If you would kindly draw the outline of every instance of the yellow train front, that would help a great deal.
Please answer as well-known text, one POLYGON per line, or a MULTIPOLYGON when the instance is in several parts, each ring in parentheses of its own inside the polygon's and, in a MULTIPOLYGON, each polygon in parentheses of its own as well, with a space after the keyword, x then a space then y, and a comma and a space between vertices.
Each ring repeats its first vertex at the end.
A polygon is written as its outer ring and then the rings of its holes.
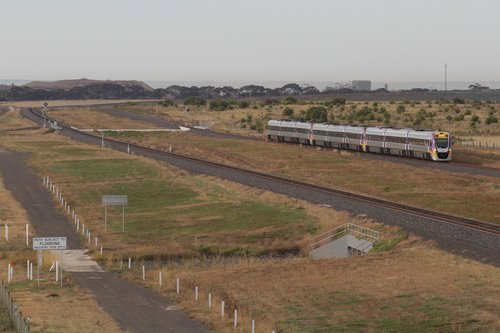
POLYGON ((431 159, 435 161, 451 161, 452 157, 452 138, 448 132, 443 132, 439 131, 434 133, 434 147, 431 147, 431 159))

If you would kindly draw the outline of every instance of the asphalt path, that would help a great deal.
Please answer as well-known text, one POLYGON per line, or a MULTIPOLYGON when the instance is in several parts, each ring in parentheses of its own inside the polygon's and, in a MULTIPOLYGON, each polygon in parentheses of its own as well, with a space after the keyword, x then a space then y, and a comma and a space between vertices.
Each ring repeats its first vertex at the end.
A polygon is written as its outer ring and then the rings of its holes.
MULTIPOLYGON (((98 303, 120 326, 126 332, 159 332, 174 333, 209 332, 208 327, 190 318, 175 308, 173 301, 156 294, 151 290, 128 282, 109 272, 99 271, 75 272, 71 273, 75 281, 80 287, 89 291, 95 296, 98 303)), ((73 249, 81 248, 81 242, 72 225, 61 212, 57 209, 50 193, 43 187, 42 182, 25 163, 25 154, 0 151, 0 172, 3 177, 6 187, 20 203, 27 212, 31 223, 36 232, 37 236, 52 236, 67 237, 68 248, 73 249)))
POLYGON ((173 122, 157 117, 137 112, 130 111, 117 109, 113 108, 112 109, 106 108, 95 108, 95 111, 97 111, 105 113, 115 117, 119 117, 131 119, 133 120, 140 121, 156 125, 160 128, 175 129, 179 129, 179 125, 177 123, 173 122))
MULTIPOLYGON (((337 210, 346 211, 355 215, 362 214, 381 223, 395 225, 428 239, 436 241, 438 246, 452 253, 500 267, 500 238, 496 235, 434 220, 434 219, 379 206, 375 204, 325 192, 315 189, 307 188, 275 179, 265 179, 236 169, 181 156, 174 154, 150 149, 135 145, 131 145, 111 140, 105 140, 105 146, 125 153, 130 148, 132 153, 165 162, 193 173, 205 174, 240 183, 252 187, 260 188, 292 197, 323 205, 337 210)), ((61 133, 84 142, 101 145, 101 138, 66 128, 61 133)), ((24 109, 23 115, 40 124, 40 118, 29 111, 24 109)))
MULTIPOLYGON (((102 112, 110 115, 116 117, 120 117, 145 122, 154 125, 158 126, 160 128, 177 129, 181 126, 179 124, 153 115, 131 111, 124 110, 117 108, 110 109, 96 106, 93 110, 94 111, 102 112)), ((212 131, 213 130, 206 130, 187 126, 183 126, 190 128, 189 133, 201 136, 203 136, 223 139, 244 140, 256 140, 256 139, 228 133, 212 131)))

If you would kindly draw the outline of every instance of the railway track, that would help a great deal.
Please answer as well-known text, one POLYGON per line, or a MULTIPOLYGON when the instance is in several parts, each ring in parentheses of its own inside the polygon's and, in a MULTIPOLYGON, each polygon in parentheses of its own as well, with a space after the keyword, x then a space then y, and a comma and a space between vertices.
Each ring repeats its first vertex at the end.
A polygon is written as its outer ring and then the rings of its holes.
MULTIPOLYGON (((66 124, 59 123, 63 128, 63 133, 75 138, 94 144, 103 144, 107 147, 126 152, 132 152, 147 157, 157 158, 160 156, 178 160, 186 161, 207 167, 234 172, 251 177, 288 185, 308 190, 318 191, 322 193, 360 202, 367 203, 395 211, 441 222, 451 224, 478 231, 489 233, 500 237, 500 225, 462 217, 447 214, 376 198, 299 181, 239 168, 218 163, 178 154, 111 139, 103 138, 79 131, 66 124)), ((27 118, 41 125, 43 119, 40 113, 32 109, 27 110, 23 109, 23 115, 27 118)))
MULTIPOLYGON (((401 164, 406 164, 414 167, 431 168, 448 172, 453 172, 475 174, 496 177, 500 177, 500 168, 488 167, 469 163, 454 161, 447 163, 436 163, 413 158, 390 155, 371 153, 364 153, 359 156, 363 158, 390 161, 401 164)), ((130 111, 126 111, 114 109, 106 109, 106 107, 119 105, 124 103, 110 104, 88 105, 84 107, 95 107, 97 111, 107 113, 113 116, 139 120, 159 126, 165 126, 168 128, 177 127, 177 124, 158 117, 145 114, 140 114, 130 111)), ((191 133, 201 136, 224 139, 246 140, 259 141, 264 141, 264 138, 251 137, 209 130, 196 129, 191 127, 191 133)), ((272 144, 290 144, 283 142, 272 142, 272 144)), ((305 148, 315 149, 315 146, 306 146, 305 148)), ((60 107, 52 107, 55 109, 60 107)))

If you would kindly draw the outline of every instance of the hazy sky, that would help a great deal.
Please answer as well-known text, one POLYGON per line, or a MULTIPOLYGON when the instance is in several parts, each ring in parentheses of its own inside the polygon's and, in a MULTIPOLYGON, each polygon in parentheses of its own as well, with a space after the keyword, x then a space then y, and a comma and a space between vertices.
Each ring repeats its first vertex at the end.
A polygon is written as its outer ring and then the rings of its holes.
POLYGON ((439 81, 443 79, 444 63, 448 63, 448 80, 453 81, 500 81, 500 0, 341 0, 163 0, 2 0, 0 8, 0 79, 41 79, 50 80, 74 78, 159 80, 172 81, 245 81, 257 82, 276 81, 345 81, 361 79, 383 82, 412 81, 439 81))

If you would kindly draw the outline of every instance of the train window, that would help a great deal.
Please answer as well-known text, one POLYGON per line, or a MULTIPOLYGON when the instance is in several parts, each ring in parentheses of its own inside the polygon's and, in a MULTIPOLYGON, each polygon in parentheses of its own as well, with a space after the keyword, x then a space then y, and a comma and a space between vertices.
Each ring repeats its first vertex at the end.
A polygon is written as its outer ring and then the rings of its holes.
POLYGON ((344 137, 344 133, 342 132, 327 132, 329 136, 334 137, 344 137))
POLYGON ((383 136, 370 134, 371 135, 367 135, 367 139, 369 140, 376 141, 384 141, 383 136))

